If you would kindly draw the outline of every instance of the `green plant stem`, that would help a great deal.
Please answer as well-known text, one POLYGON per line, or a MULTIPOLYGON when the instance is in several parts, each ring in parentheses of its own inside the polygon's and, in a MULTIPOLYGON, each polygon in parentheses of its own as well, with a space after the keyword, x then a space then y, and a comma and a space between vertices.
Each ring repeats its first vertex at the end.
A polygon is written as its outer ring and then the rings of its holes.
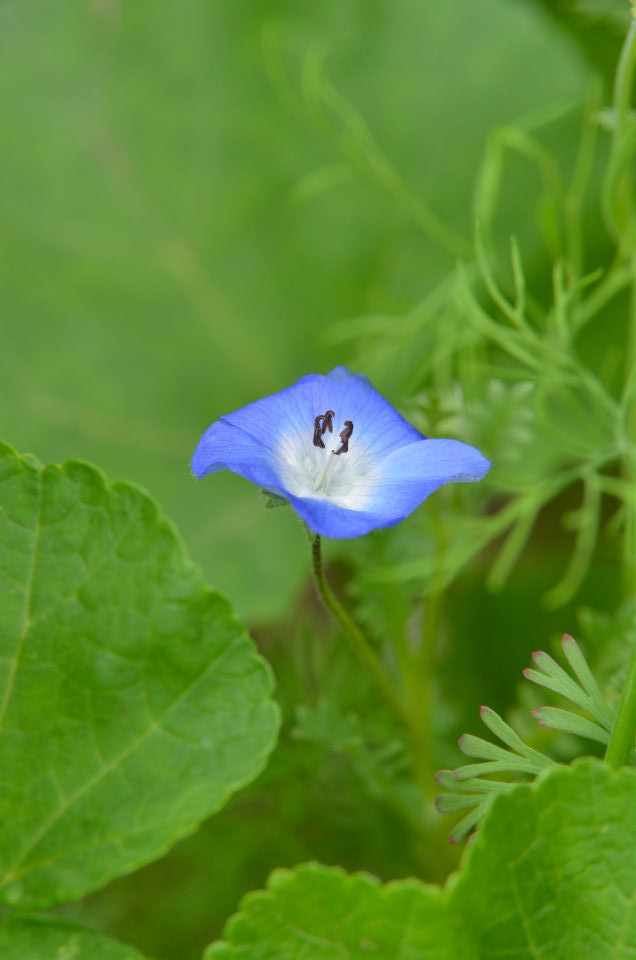
MULTIPOLYGON (((418 742, 423 757, 427 758, 430 766, 433 743, 432 725, 433 703, 433 675, 439 637, 442 629, 444 596, 443 591, 443 581, 437 580, 434 572, 429 582, 430 590, 423 595, 423 621, 420 642, 411 658, 405 684, 408 697, 408 707, 413 727, 417 730, 418 742)), ((447 541, 439 510, 438 500, 430 504, 430 514, 435 545, 435 571, 443 571, 446 565, 445 560, 447 541)), ((422 789, 426 791, 432 771, 423 769, 422 789)))
POLYGON ((374 681, 384 698, 387 704, 406 727, 411 730, 410 718, 397 692, 388 677, 381 661, 356 623, 331 590, 325 576, 322 558, 321 539, 320 535, 314 535, 312 541, 313 573, 318 593, 325 606, 342 629, 356 657, 374 681))
POLYGON ((630 0, 630 23, 621 52, 615 73, 613 93, 614 126, 612 147, 608 167, 615 179, 611 204, 614 208, 619 250, 623 257, 633 263, 636 243, 633 201, 633 187, 632 164, 634 149, 634 120, 630 113, 632 104, 634 69, 636 65, 636 0, 630 0))
POLYGON ((423 610, 423 625, 419 648, 413 658, 408 685, 409 693, 409 706, 413 724, 417 727, 419 743, 425 756, 430 757, 433 745, 432 728, 433 703, 432 698, 432 678, 437 646, 441 625, 443 595, 438 592, 425 595, 423 610))
POLYGON ((618 142, 623 134, 628 120, 631 102, 634 65, 636 54, 636 2, 630 0, 630 23, 618 62, 614 81, 613 102, 615 113, 614 142, 618 142))
MULTIPOLYGON (((636 732, 636 651, 635 647, 626 678, 605 757, 607 763, 614 767, 620 767, 627 762, 633 749, 636 732)), ((617 68, 614 87, 614 101, 615 121, 613 150, 618 150, 625 136, 630 119, 634 70, 636 59, 636 1, 631 0, 630 5, 631 20, 617 68)), ((628 238, 625 251, 633 279, 636 274, 636 238, 634 234, 633 199, 633 187, 631 173, 625 173, 622 199, 629 212, 629 219, 625 228, 628 238)), ((634 550, 633 537, 636 502, 634 493, 627 505, 627 519, 626 526, 627 544, 626 555, 627 588, 631 596, 633 590, 634 564, 634 550)), ((627 353, 628 364, 626 373, 627 383, 636 353, 636 284, 632 278, 630 330, 630 340, 627 353)), ((624 459, 625 481, 633 487, 633 463, 630 456, 624 459)), ((630 434, 634 425, 633 403, 625 412, 630 434)))
POLYGON ((634 747, 634 741, 636 733, 636 647, 635 647, 630 667, 626 678, 614 724, 605 756, 606 762, 614 767, 620 767, 626 764, 634 747))
POLYGON ((631 449, 626 449, 623 457, 622 470, 623 478, 632 494, 626 501, 626 513, 624 551, 624 578, 626 595, 631 598, 636 580, 636 472, 635 453, 633 444, 636 433, 636 393, 629 388, 636 364, 636 253, 630 258, 633 277, 630 298, 630 322, 627 349, 627 363, 625 373, 625 405, 623 413, 625 425, 626 442, 631 445, 631 449))

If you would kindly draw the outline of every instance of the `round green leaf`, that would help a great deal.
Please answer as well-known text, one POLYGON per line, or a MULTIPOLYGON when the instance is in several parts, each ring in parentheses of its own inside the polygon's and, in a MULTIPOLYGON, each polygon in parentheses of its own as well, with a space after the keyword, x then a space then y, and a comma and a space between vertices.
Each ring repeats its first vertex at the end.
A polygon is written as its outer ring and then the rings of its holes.
POLYGON ((176 839, 191 831, 261 770, 278 732, 278 711, 271 699, 272 679, 268 668, 222 597, 205 586, 172 528, 146 494, 130 484, 109 484, 95 468, 78 462, 44 467, 2 445, 0 449, 0 844, 0 899, 11 904, 47 905, 74 898, 162 854, 176 839))

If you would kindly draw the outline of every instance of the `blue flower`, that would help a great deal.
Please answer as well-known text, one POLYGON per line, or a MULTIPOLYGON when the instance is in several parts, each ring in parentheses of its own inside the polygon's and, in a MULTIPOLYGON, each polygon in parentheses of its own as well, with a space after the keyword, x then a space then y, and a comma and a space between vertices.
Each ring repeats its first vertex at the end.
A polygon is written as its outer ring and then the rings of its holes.
POLYGON ((487 472, 491 463, 474 447, 452 439, 428 439, 415 429, 380 395, 365 377, 355 375, 342 366, 325 375, 307 375, 290 387, 220 418, 205 431, 193 455, 192 468, 197 479, 226 467, 267 491, 287 500, 313 532, 332 538, 350 538, 364 535, 374 529, 394 525, 409 515, 429 494, 447 482, 479 481, 487 472))

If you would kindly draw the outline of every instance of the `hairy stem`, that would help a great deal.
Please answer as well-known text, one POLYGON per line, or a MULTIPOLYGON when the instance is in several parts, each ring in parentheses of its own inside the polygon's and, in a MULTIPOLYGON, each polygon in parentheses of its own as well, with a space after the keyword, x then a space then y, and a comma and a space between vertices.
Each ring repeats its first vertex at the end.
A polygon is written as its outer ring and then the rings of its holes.
POLYGON ((313 573, 318 593, 325 606, 342 629, 354 654, 376 684, 387 704, 406 727, 411 728, 410 719, 401 700, 389 679, 382 663, 363 633, 332 591, 326 579, 322 560, 321 537, 315 534, 312 540, 313 573))
MULTIPOLYGON (((627 762, 634 747, 636 732, 636 651, 635 647, 623 689, 605 758, 612 767, 620 767, 627 762)), ((616 138, 622 135, 628 121, 633 85, 634 62, 636 58, 636 1, 630 3, 632 19, 617 69, 614 96, 614 103, 616 114, 616 138)), ((634 535, 636 511, 636 492, 634 472, 633 451, 625 455, 623 472, 632 492, 627 504, 625 567, 627 593, 632 596, 635 569, 634 556, 634 535)), ((628 225, 629 237, 630 264, 632 276, 629 341, 627 353, 626 389, 631 376, 636 355, 636 240, 634 236, 634 220, 632 211, 628 225)), ((636 423, 634 411, 634 398, 630 396, 627 388, 625 416, 628 436, 632 437, 636 423)), ((633 196, 631 177, 629 176, 626 200, 632 208, 633 196)))
POLYGON ((423 624, 420 643, 412 658, 406 684, 409 702, 409 709, 412 725, 417 728, 418 744, 423 756, 428 759, 428 764, 423 769, 426 781, 422 783, 422 789, 426 787, 429 779, 432 775, 430 768, 430 760, 433 743, 432 730, 432 719, 433 707, 431 687, 437 644, 441 627, 442 593, 433 593, 424 597, 423 612, 423 624))
MULTIPOLYGON (((432 726, 433 702, 433 677, 439 637, 442 629, 444 596, 442 590, 443 583, 433 575, 430 585, 431 590, 423 595, 423 623, 419 646, 413 653, 406 681, 409 712, 412 718, 412 724, 417 731, 418 745, 423 756, 430 766, 433 743, 432 726)), ((436 570, 442 572, 445 568, 445 555, 447 547, 447 540, 437 501, 430 504, 430 514, 435 542, 436 570)), ((422 787, 426 793, 431 772, 424 767, 422 787)))

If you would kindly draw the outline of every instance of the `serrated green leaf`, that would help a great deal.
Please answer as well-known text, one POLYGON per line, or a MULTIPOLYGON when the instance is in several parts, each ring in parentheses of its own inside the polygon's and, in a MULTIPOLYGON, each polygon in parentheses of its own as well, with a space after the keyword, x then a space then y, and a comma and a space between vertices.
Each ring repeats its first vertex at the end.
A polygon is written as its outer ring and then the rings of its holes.
POLYGON ((276 738, 278 711, 271 699, 271 673, 223 598, 205 586, 197 570, 190 564, 175 533, 149 497, 131 484, 109 484, 95 468, 78 462, 44 467, 0 444, 0 835, 0 899, 11 904, 47 905, 74 898, 160 855, 179 837, 188 833, 261 770, 276 738))
POLYGON ((384 960, 470 960, 505 956, 507 960, 531 960, 540 956, 554 960, 627 960, 636 956, 636 830, 636 771, 626 768, 616 773, 597 761, 584 760, 571 767, 555 767, 543 773, 534 785, 519 785, 495 798, 475 843, 468 848, 460 874, 443 890, 408 880, 383 885, 363 873, 347 876, 340 870, 311 864, 272 875, 266 892, 247 895, 238 914, 226 926, 226 941, 210 947, 205 960, 310 960, 341 958, 364 960, 373 955, 384 960))
POLYGON ((269 879, 267 892, 250 893, 243 902, 241 913, 229 921, 226 931, 228 942, 211 945, 203 960, 333 960, 337 958, 360 960, 375 956, 384 960, 423 957, 433 960, 449 957, 472 958, 462 929, 453 930, 448 900, 438 887, 427 887, 414 880, 399 881, 384 886, 374 877, 362 873, 347 875, 342 869, 306 864, 293 871, 276 870, 269 879))
POLYGON ((0 920, 0 955, 3 960, 143 960, 142 955, 135 949, 99 935, 67 921, 52 917, 9 917, 0 920))
POLYGON ((496 799, 454 889, 454 898, 467 924, 473 929, 478 957, 492 957, 505 951, 508 960, 528 960, 538 954, 554 960, 571 960, 588 956, 595 960, 626 959, 636 956, 636 873, 633 868, 636 861, 636 771, 627 768, 615 773, 598 761, 583 760, 570 767, 552 767, 532 785, 518 787, 496 799))

